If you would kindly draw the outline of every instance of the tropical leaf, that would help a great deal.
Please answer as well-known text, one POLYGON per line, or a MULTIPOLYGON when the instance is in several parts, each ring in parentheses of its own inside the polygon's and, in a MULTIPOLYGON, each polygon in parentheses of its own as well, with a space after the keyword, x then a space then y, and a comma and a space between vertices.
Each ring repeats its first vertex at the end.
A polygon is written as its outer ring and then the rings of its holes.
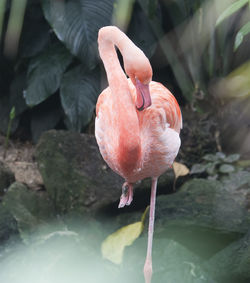
POLYGON ((239 46, 240 46, 243 41, 244 37, 245 36, 250 33, 250 22, 247 22, 246 24, 242 26, 240 30, 237 32, 234 44, 234 51, 236 51, 239 46))
POLYGON ((214 154, 207 154, 203 156, 202 159, 208 161, 214 162, 219 160, 219 156, 214 154))
POLYGON ((191 169, 190 174, 199 174, 205 172, 208 167, 207 164, 203 164, 197 163, 199 164, 194 164, 191 169))
POLYGON ((235 167, 232 165, 226 164, 224 164, 220 166, 219 171, 222 173, 230 173, 235 171, 235 167))
POLYGON ((232 163, 238 161, 240 158, 240 154, 232 154, 228 156, 223 160, 228 163, 232 163))
POLYGON ((147 215, 149 208, 150 207, 147 207, 144 212, 140 221, 130 224, 121 228, 107 237, 103 242, 101 247, 102 255, 105 258, 116 264, 120 264, 122 263, 123 255, 124 250, 126 246, 128 246, 132 245, 135 240, 139 237, 142 232, 144 228, 144 224, 146 215, 147 215))
MULTIPOLYGON (((176 80, 183 94, 188 101, 192 101, 192 93, 194 89, 194 85, 190 78, 189 74, 186 71, 181 60, 180 60, 176 51, 172 46, 170 39, 165 35, 165 31, 163 29, 160 17, 154 17, 153 19, 151 18, 148 19, 152 30, 156 37, 164 55, 171 67, 174 74, 176 80)), ((148 8, 147 1, 141 0, 137 0, 146 15, 149 9, 148 8)))
POLYGON ((20 54, 23 58, 27 57, 29 58, 37 55, 43 51, 50 43, 51 35, 50 26, 44 18, 41 10, 36 9, 36 7, 30 7, 29 12, 31 14, 36 15, 35 19, 31 22, 33 23, 31 25, 30 22, 24 22, 24 25, 21 38, 20 41, 20 45, 19 50, 20 54))
POLYGON ((101 27, 112 24, 111 23, 113 8, 113 0, 85 0, 63 1, 59 1, 43 0, 43 8, 46 19, 52 27, 59 40, 61 40, 74 55, 79 57, 89 68, 93 68, 96 66, 98 57, 97 48, 97 39, 98 31, 101 27))
POLYGON ((235 2, 228 7, 219 17, 216 22, 216 26, 217 26, 228 17, 232 15, 234 13, 240 9, 250 1, 248 0, 239 0, 235 2))
POLYGON ((114 233, 108 236, 104 242, 102 244, 102 253, 103 257, 107 259, 116 264, 118 264, 122 263, 123 253, 124 250, 126 246, 130 246, 134 241, 134 240, 138 238, 141 233, 143 229, 143 225, 142 222, 135 222, 137 223, 130 224, 124 227, 123 227, 114 233))
POLYGON ((127 34, 128 34, 129 38, 141 49, 142 49, 148 58, 151 58, 155 51, 157 43, 157 39, 151 28, 150 23, 144 12, 140 7, 140 6, 135 5, 134 8, 133 13, 127 34), (145 31, 142 34, 141 30, 145 31))
POLYGON ((216 152, 215 157, 217 157, 217 160, 223 160, 221 161, 225 160, 226 156, 223 152, 216 152))
POLYGON ((39 104, 45 100, 50 96, 55 93, 58 88, 59 88, 62 75, 72 60, 72 56, 64 46, 58 44, 55 44, 41 54, 37 56, 32 59, 28 69, 28 84, 27 88, 24 92, 24 96, 27 104, 30 106, 34 106, 39 104))
POLYGON ((69 125, 70 129, 80 132, 84 126, 88 124, 92 117, 98 95, 99 95, 100 85, 99 68, 92 71, 89 71, 81 65, 76 67, 64 74, 62 79, 60 91, 61 100, 62 106, 66 115, 69 120, 69 125))

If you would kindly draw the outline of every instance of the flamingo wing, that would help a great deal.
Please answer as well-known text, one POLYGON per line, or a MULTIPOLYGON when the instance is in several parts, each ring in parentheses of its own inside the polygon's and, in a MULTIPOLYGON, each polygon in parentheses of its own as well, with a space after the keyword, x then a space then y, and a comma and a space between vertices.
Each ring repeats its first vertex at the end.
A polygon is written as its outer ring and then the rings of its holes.
MULTIPOLYGON (((134 176, 130 176, 130 181, 133 182, 149 177, 157 177, 164 173, 172 164, 179 150, 181 142, 180 140, 179 133, 182 126, 182 115, 178 104, 175 98, 168 89, 161 84, 156 82, 150 82, 150 91, 152 102, 151 106, 143 111, 137 111, 139 121, 142 152, 142 160, 140 168, 138 168, 138 173, 134 176)), ((135 101, 136 97, 136 89, 130 80, 128 80, 133 100, 135 101)))

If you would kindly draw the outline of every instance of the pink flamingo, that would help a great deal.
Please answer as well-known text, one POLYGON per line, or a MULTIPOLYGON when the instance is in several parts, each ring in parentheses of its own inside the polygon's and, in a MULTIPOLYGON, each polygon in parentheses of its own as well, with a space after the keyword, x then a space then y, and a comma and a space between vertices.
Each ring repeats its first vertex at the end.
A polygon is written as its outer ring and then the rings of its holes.
POLYGON ((162 174, 171 166, 179 150, 180 144, 179 132, 182 127, 182 118, 180 109, 176 100, 169 90, 159 83, 152 81, 152 69, 149 61, 145 55, 124 33, 114 26, 107 26, 100 29, 98 37, 99 52, 107 74, 109 85, 100 95, 96 107, 95 134, 100 151, 104 159, 111 168, 126 180, 122 187, 122 192, 119 205, 120 208, 131 204, 133 197, 133 184, 138 181, 148 177, 152 178, 149 220, 147 253, 144 268, 145 283, 150 283, 152 275, 152 249, 157 179, 162 174), (123 57, 125 71, 129 78, 127 78, 120 65, 115 48, 116 45, 123 57))

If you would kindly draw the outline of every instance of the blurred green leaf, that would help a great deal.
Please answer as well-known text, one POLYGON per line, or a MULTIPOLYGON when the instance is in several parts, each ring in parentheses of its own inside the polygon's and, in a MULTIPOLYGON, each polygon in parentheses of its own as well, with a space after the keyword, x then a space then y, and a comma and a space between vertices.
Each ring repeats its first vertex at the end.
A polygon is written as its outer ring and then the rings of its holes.
POLYGON ((240 154, 232 154, 228 156, 223 160, 228 163, 232 163, 238 161, 240 157, 240 154))
POLYGON ((128 32, 127 33, 128 37, 141 49, 142 49, 148 58, 151 58, 155 51, 157 44, 157 39, 151 28, 151 26, 148 19, 145 15, 145 14, 141 9, 139 6, 135 6, 133 11, 133 15, 130 23, 128 32))
POLYGON ((143 223, 140 221, 123 227, 107 237, 103 243, 101 248, 103 257, 107 259, 116 264, 122 264, 123 252, 126 246, 130 246, 140 235, 143 229, 143 223))
POLYGON ((60 91, 61 100, 62 106, 69 120, 70 124, 70 129, 72 129, 80 132, 90 121, 92 117, 95 106, 100 89, 100 84, 99 86, 100 79, 99 68, 92 71, 88 71, 87 69, 80 65, 71 70, 64 74, 62 79, 60 91))
POLYGON ((240 46, 243 41, 244 37, 245 36, 250 33, 250 22, 246 23, 243 27, 242 25, 241 29, 237 32, 234 44, 234 51, 236 51, 239 46, 240 46))
POLYGON ((219 158, 217 159, 219 159, 224 161, 226 157, 226 155, 222 152, 216 152, 215 156, 219 158))
POLYGON ((14 105, 11 109, 9 117, 11 121, 12 120, 14 119, 16 114, 15 111, 15 107, 14 105))
POLYGON ((207 164, 206 172, 210 175, 214 175, 215 173, 215 168, 217 164, 216 162, 211 162, 207 164))
POLYGON ((206 165, 208 164, 194 164, 191 169, 190 174, 197 174, 205 172, 208 166, 206 165))
POLYGON ((87 0, 63 1, 58 1, 42 0, 45 17, 52 27, 58 39, 65 43, 66 47, 69 48, 72 54, 77 56, 90 68, 94 68, 98 62, 97 43, 97 37, 99 29, 104 26, 112 24, 111 23, 113 8, 113 0, 87 0))
POLYGON ((102 256, 107 259, 116 264, 120 264, 122 263, 123 255, 124 250, 126 246, 128 246, 132 245, 135 240, 139 237, 143 230, 146 216, 148 214, 149 206, 147 206, 141 218, 141 221, 136 222, 123 227, 118 230, 107 237, 103 242, 101 248, 102 256))
POLYGON ((17 53, 18 49, 19 41, 21 35, 24 18, 25 11, 27 3, 27 0, 12 0, 11 3, 11 8, 6 32, 5 36, 4 49, 4 54, 9 57, 15 57, 17 53))
POLYGON ((219 167, 219 171, 222 173, 230 173, 235 171, 235 170, 234 166, 228 164, 224 164, 219 167))
POLYGON ((226 9, 219 17, 216 22, 216 26, 217 26, 228 17, 230 16, 234 13, 240 9, 250 1, 248 0, 239 0, 235 2, 226 9))
MULTIPOLYGON (((166 35, 165 31, 164 31, 162 26, 160 17, 148 18, 152 30, 157 38, 162 51, 167 60, 171 67, 178 85, 182 92, 182 93, 187 100, 190 101, 192 100, 192 93, 194 89, 194 84, 190 78, 190 74, 185 69, 182 61, 179 57, 170 40, 166 35)), ((146 15, 148 11, 147 1, 142 0, 138 0, 139 3, 143 10, 146 15)))
POLYGON ((119 28, 123 30, 127 30, 127 28, 130 22, 133 12, 134 4, 135 0, 129 0, 125 1, 119 0, 117 2, 116 0, 114 4, 113 17, 113 21, 114 25, 118 26, 119 28))
POLYGON ((214 154, 207 154, 201 158, 207 161, 218 161, 218 159, 219 157, 214 154))
POLYGON ((55 44, 41 54, 33 58, 30 63, 28 70, 28 85, 26 90, 24 94, 26 102, 29 106, 34 106, 39 104, 45 100, 50 96, 56 92, 60 85, 61 78, 63 73, 72 60, 72 56, 64 46, 57 44, 55 44))
POLYGON ((222 93, 225 93, 226 96, 230 98, 233 97, 238 99, 247 98, 250 96, 250 75, 249 77, 250 71, 250 61, 247 61, 231 72, 225 79, 221 79, 217 86, 219 91, 222 93))

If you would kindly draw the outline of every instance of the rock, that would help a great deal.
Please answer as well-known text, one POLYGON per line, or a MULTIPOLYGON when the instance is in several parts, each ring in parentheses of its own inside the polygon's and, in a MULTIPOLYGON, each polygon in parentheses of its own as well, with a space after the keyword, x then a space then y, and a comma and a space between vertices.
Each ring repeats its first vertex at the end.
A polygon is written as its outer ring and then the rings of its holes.
MULTIPOLYGON (((153 247, 153 273, 152 282, 170 282, 201 283, 203 282, 216 283, 201 266, 203 260, 192 252, 179 243, 171 239, 155 237, 153 247)), ((125 252, 122 271, 124 280, 121 280, 122 283, 129 282, 125 280, 126 274, 130 274, 131 278, 133 278, 132 282, 142 283, 144 282, 143 275, 143 268, 145 260, 147 241, 147 237, 141 237, 130 247, 125 250, 125 252)))
MULTIPOLYGON (((65 131, 58 131, 52 130, 43 134, 36 148, 36 157, 39 169, 43 179, 45 187, 50 197, 53 201, 59 214, 73 210, 94 212, 119 200, 121 193, 121 186, 124 181, 121 177, 112 171, 104 161, 101 156, 94 136, 65 131)), ((162 175, 159 182, 159 187, 163 187, 173 181, 173 174, 170 173, 162 175)), ((142 188, 146 188, 150 189, 151 184, 150 180, 145 180, 140 183, 135 185, 139 194, 142 188)), ((148 204, 149 192, 146 200, 148 204)), ((168 186, 170 187, 172 191, 172 186, 168 186)), ((139 201, 140 197, 136 199, 139 201)))
POLYGON ((78 283, 86 282, 97 283, 101 282, 112 283, 120 282, 118 276, 117 267, 113 266, 109 263, 105 262, 101 257, 99 244, 95 242, 95 247, 91 242, 91 238, 86 238, 84 233, 81 234, 74 231, 66 230, 57 230, 40 236, 40 241, 36 240, 26 245, 17 245, 14 247, 8 247, 6 253, 0 256, 0 282, 23 283, 43 282, 50 283, 60 282, 63 283, 71 282, 78 283))
MULTIPOLYGON (((59 229, 54 226, 54 230, 44 233, 38 233, 29 244, 20 246, 7 247, 0 258, 0 282, 25 283, 37 282, 37 274, 42 278, 42 282, 52 283, 57 282, 72 282, 79 283, 83 282, 101 283, 125 283, 129 282, 144 283, 143 272, 143 266, 145 258, 145 250, 147 238, 143 237, 139 238, 133 245, 126 250, 122 265, 116 265, 106 260, 101 257, 100 249, 105 229, 97 223, 83 223, 81 221, 78 228, 68 227, 59 229)), ((197 256, 181 245, 170 239, 162 239, 156 238, 154 243, 153 262, 154 273, 152 282, 166 282, 167 277, 169 282, 202 283, 204 282, 215 283, 201 267, 202 260, 197 256)))
POLYGON ((12 183, 16 180, 15 179, 13 172, 8 168, 4 165, 4 163, 0 161, 0 195, 3 195, 7 189, 10 185, 12 183))
POLYGON ((17 223, 16 221, 9 211, 4 207, 3 206, 1 202, 0 204, 0 243, 7 240, 13 235, 17 235, 18 233, 17 223))
POLYGON ((250 229, 247 234, 239 240, 234 242, 211 258, 209 261, 204 264, 205 269, 211 274, 212 274, 215 279, 222 283, 233 283, 235 282, 240 283, 244 283, 250 282, 250 229))
POLYGON ((58 212, 66 212, 72 210, 82 210, 84 211, 95 210, 105 205, 116 201, 120 196, 123 180, 109 168, 103 160, 101 156, 94 136, 65 131, 58 131, 52 130, 43 134, 37 146, 35 155, 37 160, 39 169, 43 179, 45 187, 50 197, 53 201, 58 212))
MULTIPOLYGON (((222 233, 245 233, 249 230, 250 223, 249 200, 247 200, 247 195, 238 190, 240 184, 231 185, 231 188, 226 188, 224 183, 219 181, 200 179, 193 179, 183 185, 178 192, 170 195, 160 196, 157 198, 156 213, 156 229, 160 230, 168 229, 169 226, 178 226, 183 228, 188 227, 198 227, 206 229, 210 229, 222 233)), ((248 182, 249 174, 246 174, 245 185, 247 186, 244 190, 249 191, 250 187, 248 182)))
POLYGON ((37 230, 38 225, 44 225, 46 224, 55 217, 55 213, 52 202, 50 201, 46 192, 36 192, 29 189, 22 183, 14 182, 9 188, 3 199, 3 206, 12 216, 15 220, 17 224, 19 232, 23 239, 23 240, 27 240, 29 234, 37 230))

